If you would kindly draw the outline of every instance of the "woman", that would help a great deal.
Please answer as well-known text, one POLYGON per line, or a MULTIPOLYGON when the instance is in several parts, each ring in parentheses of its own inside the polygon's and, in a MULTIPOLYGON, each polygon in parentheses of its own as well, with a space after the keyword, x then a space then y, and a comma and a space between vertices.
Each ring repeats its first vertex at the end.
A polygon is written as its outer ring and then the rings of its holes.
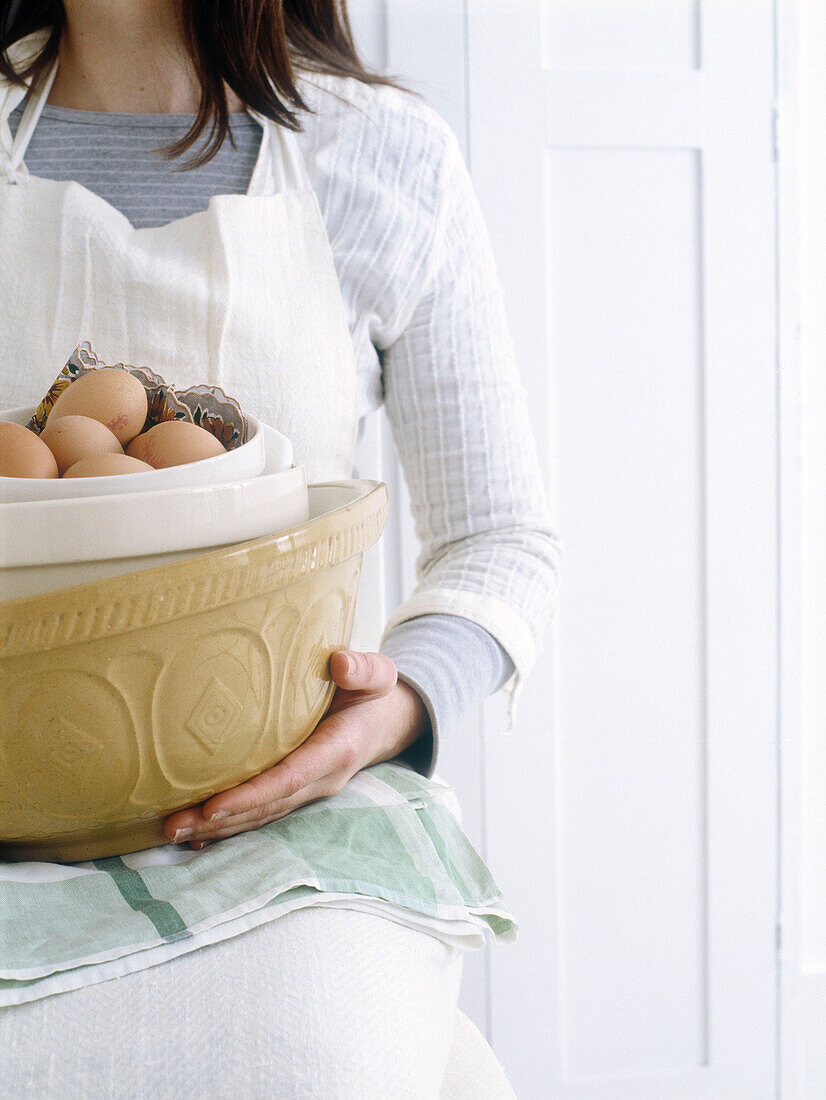
MULTIPOLYGON (((87 338, 103 360, 149 365, 179 385, 213 381, 289 435, 310 480, 349 477, 358 425, 384 401, 409 485, 422 549, 416 593, 390 619, 379 653, 341 652, 330 659, 337 692, 331 711, 304 745, 263 775, 166 820, 166 837, 197 851, 218 840, 249 834, 320 798, 335 796, 362 768, 397 759, 430 776, 439 735, 488 693, 525 676, 553 599, 556 554, 486 235, 456 143, 446 126, 416 98, 365 72, 354 51, 343 5, 324 0, 32 0, 21 6, 0 0, 5 105, 0 113, 3 184, 0 195, 0 365, 6 406, 37 401, 76 342, 87 338)), ((121 980, 105 982, 90 969, 86 987, 0 1010, 0 1047, 19 1052, 0 1067, 3 1092, 24 1091, 32 1046, 49 1052, 37 1087, 87 1095, 191 1095, 222 1086, 237 1096, 437 1096, 450 1042, 462 953, 445 938, 415 930, 379 905, 370 914, 307 906, 239 935, 142 971, 137 951, 121 980), (95 1019, 118 1032, 105 1055, 88 1045, 95 1019)))

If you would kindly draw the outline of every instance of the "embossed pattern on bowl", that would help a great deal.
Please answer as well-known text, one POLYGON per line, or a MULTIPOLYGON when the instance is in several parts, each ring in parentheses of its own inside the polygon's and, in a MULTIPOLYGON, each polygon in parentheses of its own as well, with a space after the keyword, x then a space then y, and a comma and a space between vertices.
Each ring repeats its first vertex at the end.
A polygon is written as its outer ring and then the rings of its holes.
POLYGON ((0 604, 0 859, 77 861, 130 852, 166 843, 161 824, 167 815, 244 781, 278 761, 307 739, 329 704, 333 691, 328 672, 329 653, 350 643, 363 551, 379 539, 387 514, 387 490, 381 482, 348 481, 310 487, 311 521, 291 530, 152 569, 0 604))

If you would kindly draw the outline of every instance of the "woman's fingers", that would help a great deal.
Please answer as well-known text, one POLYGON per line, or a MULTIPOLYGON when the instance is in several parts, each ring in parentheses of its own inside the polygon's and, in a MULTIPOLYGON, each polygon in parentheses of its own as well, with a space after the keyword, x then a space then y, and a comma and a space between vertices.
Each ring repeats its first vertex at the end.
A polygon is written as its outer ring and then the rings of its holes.
POLYGON ((337 784, 334 776, 326 776, 297 790, 292 794, 259 803, 246 810, 237 812, 222 811, 210 818, 203 813, 203 807, 196 809, 200 817, 181 821, 167 820, 164 829, 167 838, 174 844, 188 840, 194 845, 197 841, 217 839, 243 831, 254 829, 286 815, 292 810, 305 803, 329 796, 336 792, 344 783, 337 784))
POLYGON ((164 833, 170 842, 189 841, 193 847, 201 847, 203 842, 255 828, 284 816, 300 805, 336 793, 352 775, 371 761, 381 743, 385 728, 393 724, 385 713, 396 697, 397 673, 393 660, 381 654, 343 650, 332 654, 330 661, 330 673, 338 688, 330 711, 307 740, 277 764, 236 787, 213 796, 202 805, 170 815, 164 824, 164 833))
POLYGON ((259 807, 240 815, 233 815, 213 821, 206 821, 189 837, 180 837, 179 842, 188 839, 192 847, 197 850, 206 843, 248 831, 253 831, 264 825, 282 818, 301 806, 335 794, 345 782, 338 783, 331 777, 327 777, 323 780, 309 785, 294 795, 279 802, 259 807))
MULTIPOLYGON (((218 828, 241 825, 254 827, 275 819, 272 815, 281 816, 305 802, 334 793, 359 769, 358 745, 344 711, 326 718, 305 742, 277 764, 242 784, 212 797, 201 806, 181 811, 166 819, 164 833, 171 842, 181 830, 188 828, 199 837, 218 828)), ((189 837, 179 836, 179 841, 189 837)))
POLYGON ((216 813, 244 814, 261 812, 262 808, 291 799, 310 786, 355 763, 352 739, 348 737, 341 717, 337 713, 324 720, 307 740, 277 764, 235 788, 212 797, 202 807, 204 819, 211 820, 216 813))
POLYGON ((391 658, 379 653, 368 653, 345 650, 333 652, 330 658, 330 673, 337 686, 349 692, 357 691, 366 695, 377 696, 388 695, 398 681, 396 667, 391 658))

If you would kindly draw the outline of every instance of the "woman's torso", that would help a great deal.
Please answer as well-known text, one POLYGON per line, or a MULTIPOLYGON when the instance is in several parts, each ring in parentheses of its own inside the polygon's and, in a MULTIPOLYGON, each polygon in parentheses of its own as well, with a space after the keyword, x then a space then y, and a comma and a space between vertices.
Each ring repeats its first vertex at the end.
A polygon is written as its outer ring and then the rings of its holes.
MULTIPOLYGON (((431 110, 410 95, 389 87, 363 85, 352 79, 316 76, 300 85, 311 111, 301 113, 303 129, 297 136, 326 227, 356 357, 358 416, 362 418, 382 404, 381 351, 401 334, 418 301, 426 273, 424 264, 437 216, 439 173, 445 137, 444 124, 431 110)), ((78 182, 122 212, 136 228, 160 226, 205 209, 212 194, 245 194, 261 140, 261 127, 247 114, 232 116, 231 125, 235 148, 227 141, 214 159, 198 169, 180 171, 180 161, 169 161, 155 151, 180 137, 189 127, 185 116, 126 115, 76 111, 46 106, 28 148, 25 162, 32 175, 78 182)), ((14 132, 22 109, 17 109, 10 120, 14 132)))

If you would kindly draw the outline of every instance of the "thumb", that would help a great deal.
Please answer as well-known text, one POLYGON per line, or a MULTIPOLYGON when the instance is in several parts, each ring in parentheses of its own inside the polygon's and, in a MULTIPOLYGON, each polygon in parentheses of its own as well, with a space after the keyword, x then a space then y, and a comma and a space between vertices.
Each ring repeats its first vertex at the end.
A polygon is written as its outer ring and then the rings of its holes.
POLYGON ((397 683, 397 669, 391 658, 379 653, 365 653, 348 650, 340 650, 333 653, 330 658, 330 673, 337 686, 345 690, 379 697, 389 694, 397 683))

